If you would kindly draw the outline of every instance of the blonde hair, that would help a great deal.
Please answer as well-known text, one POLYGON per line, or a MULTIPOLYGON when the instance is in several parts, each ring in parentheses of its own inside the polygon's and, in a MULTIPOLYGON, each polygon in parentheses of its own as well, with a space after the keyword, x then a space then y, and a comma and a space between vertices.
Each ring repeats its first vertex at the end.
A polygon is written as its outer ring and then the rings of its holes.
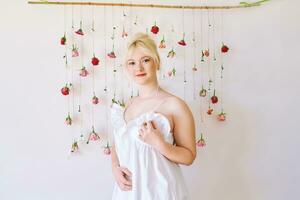
POLYGON ((160 66, 160 57, 157 50, 157 46, 155 42, 149 35, 144 33, 139 32, 135 34, 134 34, 130 41, 128 42, 127 47, 127 51, 125 54, 125 59, 126 57, 130 51, 136 48, 140 47, 149 52, 155 63, 157 64, 159 70, 160 66))

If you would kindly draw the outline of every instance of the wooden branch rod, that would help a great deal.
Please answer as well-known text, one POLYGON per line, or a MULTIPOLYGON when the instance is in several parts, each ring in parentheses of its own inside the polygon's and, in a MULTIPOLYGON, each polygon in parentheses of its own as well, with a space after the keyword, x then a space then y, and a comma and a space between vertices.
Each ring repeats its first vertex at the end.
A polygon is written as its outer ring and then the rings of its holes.
POLYGON ((94 6, 111 6, 130 7, 159 8, 178 9, 224 9, 243 8, 257 6, 259 6, 259 4, 250 5, 246 6, 245 5, 225 6, 201 6, 173 5, 168 5, 148 4, 139 4, 119 3, 110 3, 90 2, 61 2, 43 1, 28 1, 28 4, 42 4, 61 5, 75 5, 94 6))

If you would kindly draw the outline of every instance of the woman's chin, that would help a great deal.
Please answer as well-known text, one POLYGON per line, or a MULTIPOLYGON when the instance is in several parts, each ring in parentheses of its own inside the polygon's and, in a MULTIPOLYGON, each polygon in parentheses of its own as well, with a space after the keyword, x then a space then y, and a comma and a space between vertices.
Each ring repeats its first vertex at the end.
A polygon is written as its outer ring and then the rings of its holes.
POLYGON ((148 81, 142 80, 137 80, 134 82, 138 85, 145 85, 147 82, 148 81))
POLYGON ((145 78, 146 77, 142 78, 136 77, 138 78, 135 78, 134 82, 139 85, 144 85, 148 83, 149 81, 149 79, 145 78))

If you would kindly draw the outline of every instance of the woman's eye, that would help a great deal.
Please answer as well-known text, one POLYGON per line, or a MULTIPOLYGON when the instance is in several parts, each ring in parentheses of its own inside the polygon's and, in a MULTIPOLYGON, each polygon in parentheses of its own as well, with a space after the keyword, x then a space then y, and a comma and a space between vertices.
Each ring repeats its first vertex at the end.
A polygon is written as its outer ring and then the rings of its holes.
POLYGON ((128 64, 132 66, 132 65, 136 64, 133 62, 129 62, 128 64))
POLYGON ((150 61, 150 60, 151 59, 147 58, 145 59, 144 60, 145 64, 146 63, 150 61))

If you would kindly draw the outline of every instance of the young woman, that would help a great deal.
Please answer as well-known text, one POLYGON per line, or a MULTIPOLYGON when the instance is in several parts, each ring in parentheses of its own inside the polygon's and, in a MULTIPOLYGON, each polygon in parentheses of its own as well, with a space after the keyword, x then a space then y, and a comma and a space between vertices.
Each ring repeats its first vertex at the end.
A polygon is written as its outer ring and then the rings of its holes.
POLYGON ((156 73, 160 67, 160 59, 155 42, 146 34, 142 33, 136 33, 128 44, 128 48, 125 57, 124 67, 129 78, 137 84, 139 88, 139 95, 129 100, 124 108, 114 103, 111 110, 111 117, 114 130, 114 145, 112 149, 112 169, 116 182, 113 193, 112 200, 185 200, 189 199, 188 191, 180 168, 178 164, 191 165, 196 157, 195 134, 195 126, 192 114, 186 103, 182 100, 163 89, 159 85, 156 73))

